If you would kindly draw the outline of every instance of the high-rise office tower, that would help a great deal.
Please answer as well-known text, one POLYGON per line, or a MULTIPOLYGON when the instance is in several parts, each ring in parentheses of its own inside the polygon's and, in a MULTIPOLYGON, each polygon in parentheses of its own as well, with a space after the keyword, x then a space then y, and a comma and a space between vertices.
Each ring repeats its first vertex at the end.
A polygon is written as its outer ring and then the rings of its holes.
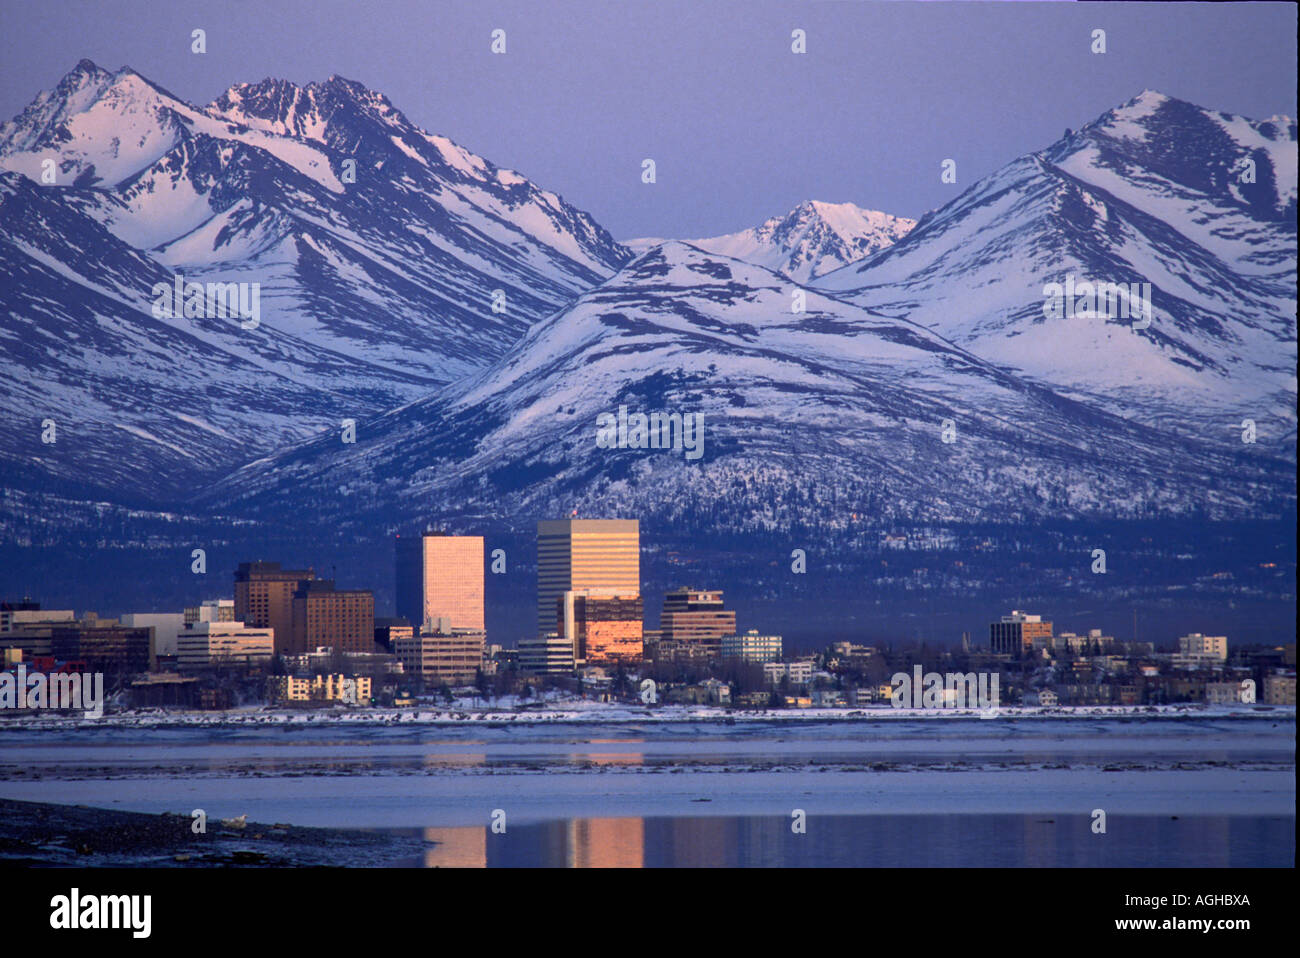
POLYGON ((725 610, 721 591, 683 588, 666 592, 661 617, 660 649, 715 656, 720 654, 722 637, 736 635, 736 615, 734 610, 725 610))
POLYGON ((573 641, 576 661, 594 665, 639 661, 643 656, 643 603, 640 596, 610 596, 567 590, 556 603, 560 630, 558 634, 573 641))
POLYGON ((260 562, 240 563, 234 575, 234 600, 233 621, 239 621, 250 627, 274 629, 275 653, 283 654, 291 650, 293 627, 293 597, 302 582, 315 580, 314 570, 282 570, 279 562, 260 562))
POLYGON ((484 596, 485 573, 484 556, 484 538, 480 536, 457 536, 431 532, 413 536, 399 536, 396 540, 396 615, 408 620, 417 635, 430 619, 450 619, 450 628, 485 631, 484 596))
POLYGON ((1011 614, 990 625, 990 650, 997 654, 1006 654, 1021 657, 1032 651, 1035 645, 1050 641, 1053 634, 1053 624, 1049 621, 1043 621, 1041 615, 1031 615, 1015 609, 1011 614))
POLYGON ((374 647, 374 597, 370 590, 336 590, 333 580, 313 580, 302 582, 294 594, 292 605, 292 637, 289 650, 292 654, 301 654, 322 647, 330 647, 339 652, 372 652, 374 647))
POLYGON ((537 631, 539 636, 563 631, 557 612, 557 601, 568 591, 632 598, 640 596, 639 520, 611 519, 542 520, 538 524, 538 586, 537 631))

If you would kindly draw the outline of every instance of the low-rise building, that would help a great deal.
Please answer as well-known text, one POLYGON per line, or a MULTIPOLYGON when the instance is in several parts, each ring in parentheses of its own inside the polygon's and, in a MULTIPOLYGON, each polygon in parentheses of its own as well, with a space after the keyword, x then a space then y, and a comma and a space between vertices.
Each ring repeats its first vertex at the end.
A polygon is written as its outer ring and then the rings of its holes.
POLYGON ((1063 632, 1057 635, 1049 636, 1041 641, 1055 653, 1067 652, 1077 655, 1106 655, 1115 644, 1114 636, 1104 635, 1101 629, 1092 629, 1085 635, 1080 635, 1070 632, 1063 632))
POLYGON ((415 633, 414 627, 405 618, 376 618, 374 630, 375 643, 391 653, 395 639, 412 637, 415 633))
POLYGON ((424 632, 406 637, 398 637, 393 640, 394 653, 401 662, 405 673, 418 676, 427 684, 463 685, 472 683, 483 664, 486 634, 480 630, 448 628, 447 631, 424 632))
POLYGON ((860 707, 873 704, 878 701, 878 687, 870 686, 872 687, 861 687, 849 690, 846 697, 848 705, 855 707, 860 707))
POLYGON ((532 639, 521 639, 519 643, 518 656, 519 671, 540 675, 571 675, 575 669, 572 642, 556 633, 551 633, 532 639))
POLYGON ((1243 689, 1240 683, 1234 682, 1206 682, 1205 687, 1205 700, 1208 704, 1225 705, 1241 704, 1243 700, 1243 689))
POLYGON ((788 663, 787 673, 792 684, 805 685, 812 680, 815 666, 813 660, 801 660, 788 663))
POLYGON ((29 599, 18 602, 0 602, 0 633, 7 633, 26 626, 59 622, 69 623, 75 620, 74 610, 42 610, 39 603, 29 599))
POLYGON ((1264 688, 1264 703, 1272 705, 1296 705, 1296 674, 1270 674, 1265 677, 1264 688))
POLYGON ((152 673, 147 673, 142 679, 132 681, 130 685, 130 702, 133 707, 166 706, 193 707, 198 701, 198 679, 194 677, 186 677, 172 672, 152 673))
POLYGON ((781 658, 783 641, 781 636, 762 634, 757 630, 749 630, 743 634, 723 636, 721 640, 721 656, 725 658, 738 658, 746 662, 757 663, 775 662, 781 658))
POLYGON ((188 671, 224 665, 247 667, 264 666, 274 657, 274 629, 247 627, 241 622, 223 621, 196 621, 187 625, 177 637, 176 663, 179 670, 188 671))
POLYGON ((764 676, 769 685, 778 685, 784 678, 794 685, 807 685, 813 678, 815 665, 812 660, 801 660, 792 662, 768 662, 763 664, 764 676))
POLYGON ((202 622, 236 622, 234 599, 215 599, 204 601, 198 606, 184 608, 182 626, 187 626, 202 622))
POLYGON ((151 650, 152 630, 148 628, 123 626, 116 619, 102 619, 92 612, 87 612, 82 619, 69 623, 55 623, 50 626, 49 654, 59 660, 81 660, 87 662, 89 670, 109 674, 142 673, 148 671, 152 664, 151 650))
POLYGON ((1054 687, 1061 704, 1072 705, 1104 705, 1116 703, 1118 693, 1115 686, 1108 683, 1063 683, 1054 687))
POLYGON ((1121 673, 1127 671, 1129 667, 1128 658, 1118 655, 1091 656, 1090 660, 1095 668, 1109 674, 1121 673))
POLYGON ((1190 678, 1172 675, 1168 676, 1160 676, 1157 682, 1153 683, 1154 687, 1159 690, 1160 701, 1167 702, 1173 702, 1204 701, 1206 697, 1206 682, 1199 678, 1190 678))
POLYGON ((1199 633, 1193 633, 1179 638, 1179 650, 1171 658, 1172 665, 1176 668, 1209 668, 1222 665, 1227 660, 1228 654, 1227 638, 1223 636, 1206 636, 1199 633))
POLYGON ((0 635, 0 648, 7 656, 11 653, 17 657, 15 661, 30 660, 37 657, 51 656, 52 652, 52 633, 59 623, 32 623, 19 625, 0 635))
POLYGON ((272 676, 268 678, 268 699, 277 703, 337 702, 347 704, 368 705, 372 698, 372 679, 366 676, 349 676, 340 674, 309 676, 272 676))
POLYGON ((176 656, 178 651, 178 638, 185 626, 185 617, 183 613, 129 613, 122 616, 121 621, 124 626, 135 628, 141 627, 153 629, 152 654, 155 659, 159 656, 170 657, 176 656))
POLYGON ((666 702, 680 704, 715 705, 726 706, 732 704, 731 689, 729 685, 715 679, 709 679, 696 685, 682 686, 669 689, 665 696, 666 702))

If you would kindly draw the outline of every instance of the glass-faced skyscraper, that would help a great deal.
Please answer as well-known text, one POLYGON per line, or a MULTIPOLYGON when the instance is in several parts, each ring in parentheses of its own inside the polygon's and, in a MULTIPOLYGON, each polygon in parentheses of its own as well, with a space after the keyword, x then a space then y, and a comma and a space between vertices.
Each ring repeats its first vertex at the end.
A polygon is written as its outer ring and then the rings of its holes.
POLYGON ((396 612, 411 624, 417 635, 428 619, 450 619, 450 628, 484 631, 485 627, 484 602, 485 567, 484 562, 484 539, 480 536, 456 536, 439 533, 426 533, 415 536, 401 536, 396 539, 396 612))
POLYGON ((639 521, 634 519, 564 519, 539 521, 538 529, 538 635, 561 632, 557 612, 557 601, 568 591, 632 598, 640 596, 639 521))

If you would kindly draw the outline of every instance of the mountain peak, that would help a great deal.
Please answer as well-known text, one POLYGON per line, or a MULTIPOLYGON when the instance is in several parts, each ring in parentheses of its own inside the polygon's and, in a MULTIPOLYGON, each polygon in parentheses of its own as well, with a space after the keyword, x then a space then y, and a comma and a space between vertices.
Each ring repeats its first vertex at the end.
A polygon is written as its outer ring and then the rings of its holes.
POLYGON ((1152 88, 1145 88, 1140 92, 1127 103, 1132 104, 1142 104, 1159 105, 1163 103, 1175 99, 1152 88))
POLYGON ((67 72, 55 88, 56 91, 72 88, 81 88, 88 84, 93 84, 103 87, 124 78, 136 78, 144 80, 143 76, 129 65, 124 65, 115 71, 107 70, 88 58, 82 58, 72 69, 67 72))
POLYGON ((111 72, 105 70, 88 58, 82 58, 65 76, 65 78, 77 76, 109 76, 111 72))
POLYGON ((314 81, 304 86, 285 79, 268 77, 256 83, 236 83, 205 109, 211 115, 269 133, 323 141, 328 127, 338 116, 361 117, 389 126, 408 126, 402 115, 385 96, 370 89, 360 82, 333 73, 323 82, 314 81))
POLYGON ((910 231, 916 221, 873 210, 864 209, 851 203, 833 203, 817 200, 805 200, 787 213, 770 218, 757 227, 732 234, 690 241, 704 250, 751 262, 782 273, 800 282, 819 276, 861 259, 892 244, 910 231))
POLYGON ((1111 163, 1138 164, 1161 176, 1207 195, 1217 195, 1235 205, 1250 207, 1258 218, 1293 222, 1297 191, 1296 168, 1296 128, 1289 118, 1275 116, 1261 121, 1222 111, 1217 111, 1146 88, 1127 102, 1102 114, 1079 131, 1082 136, 1059 141, 1043 154, 1052 162, 1070 168, 1071 157, 1080 151, 1108 153, 1111 163), (1237 179, 1239 168, 1247 159, 1259 168, 1254 179, 1263 189, 1237 179), (1195 144, 1196 159, 1183 159, 1187 142, 1195 144))
POLYGON ((100 67, 88 58, 83 58, 63 76, 54 88, 42 91, 18 116, 0 126, 0 155, 23 150, 30 150, 45 142, 55 129, 69 118, 86 109, 116 82, 116 75, 100 67))

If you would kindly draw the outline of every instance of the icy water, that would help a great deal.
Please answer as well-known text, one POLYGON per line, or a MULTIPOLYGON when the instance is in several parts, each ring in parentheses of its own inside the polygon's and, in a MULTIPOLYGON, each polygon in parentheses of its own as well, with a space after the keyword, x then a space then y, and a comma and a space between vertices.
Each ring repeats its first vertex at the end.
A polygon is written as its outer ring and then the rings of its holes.
POLYGON ((1292 866, 1295 858, 1294 711, 1242 718, 1215 717, 908 721, 593 723, 493 726, 478 725, 129 728, 91 727, 74 730, 0 729, 0 796, 152 812, 204 810, 210 818, 246 815, 250 821, 415 830, 431 843, 423 858, 393 864, 498 866, 672 865, 1071 866, 1292 866), (1105 833, 1093 832, 1096 809, 1105 812, 1105 833))
POLYGON ((941 814, 834 815, 809 817, 805 833, 793 832, 790 819, 777 816, 582 818, 513 827, 500 834, 483 825, 424 829, 423 838, 436 843, 422 856, 395 864, 419 867, 1211 867, 1291 867, 1293 860, 1295 816, 1123 816, 1109 821, 1106 834, 1094 834, 1087 815, 941 814))

